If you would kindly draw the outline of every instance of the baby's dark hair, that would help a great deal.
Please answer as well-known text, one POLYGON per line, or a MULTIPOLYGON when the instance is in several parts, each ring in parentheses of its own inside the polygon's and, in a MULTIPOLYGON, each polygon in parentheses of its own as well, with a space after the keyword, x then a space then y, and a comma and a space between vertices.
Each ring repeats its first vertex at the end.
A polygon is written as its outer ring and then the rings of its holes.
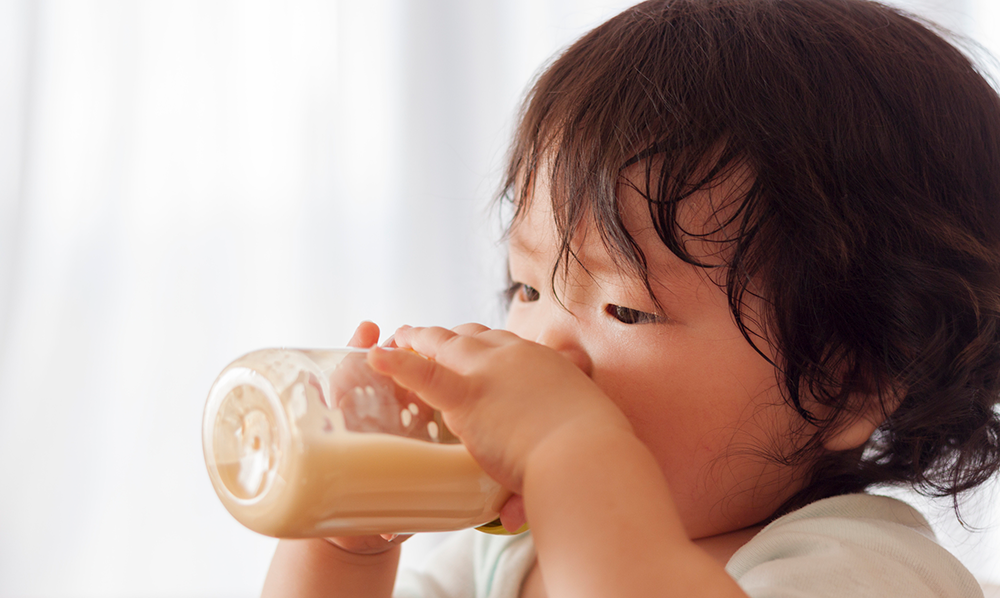
POLYGON ((711 269, 685 248, 694 233, 677 224, 678 205, 693 193, 748 171, 738 194, 715 206, 718 226, 707 238, 723 243, 726 264, 718 270, 736 323, 751 344, 772 343, 784 395, 801 416, 803 430, 819 430, 793 454, 779 457, 790 462, 813 461, 810 482, 785 508, 878 485, 908 484, 929 495, 953 497, 984 482, 1000 468, 1000 417, 997 412, 1000 365, 1000 99, 970 59, 917 19, 882 5, 861 0, 652 0, 631 8, 581 38, 543 71, 525 100, 500 195, 513 202, 515 226, 539 177, 547 177, 562 252, 551 276, 574 257, 571 241, 580 224, 591 218, 612 255, 649 284, 645 258, 621 220, 618 196, 625 183, 645 196, 654 227, 664 244, 686 262, 711 269), (862 449, 829 453, 821 445, 833 430, 873 408, 887 418, 862 449))

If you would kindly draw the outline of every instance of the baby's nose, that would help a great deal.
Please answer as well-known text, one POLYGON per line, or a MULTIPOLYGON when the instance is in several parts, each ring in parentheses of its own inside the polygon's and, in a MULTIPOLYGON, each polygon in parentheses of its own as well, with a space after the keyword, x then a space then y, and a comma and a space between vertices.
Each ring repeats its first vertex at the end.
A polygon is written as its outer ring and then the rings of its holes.
POLYGON ((593 363, 588 353, 578 341, 574 335, 556 328, 546 328, 536 337, 536 342, 555 350, 573 363, 587 375, 591 376, 593 368, 593 363))
POLYGON ((593 367, 592 361, 587 353, 583 350, 579 348, 575 348, 571 349, 565 349, 559 351, 562 355, 571 361, 589 377, 592 373, 593 367))

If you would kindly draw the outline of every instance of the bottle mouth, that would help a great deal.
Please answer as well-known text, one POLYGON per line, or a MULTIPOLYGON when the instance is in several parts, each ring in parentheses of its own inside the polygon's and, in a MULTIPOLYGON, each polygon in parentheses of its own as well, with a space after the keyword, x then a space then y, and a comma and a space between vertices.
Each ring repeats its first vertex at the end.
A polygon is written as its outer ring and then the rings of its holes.
POLYGON ((288 434, 284 411, 273 387, 264 377, 247 368, 233 368, 225 373, 216 383, 207 402, 203 426, 203 447, 210 476, 218 494, 239 504, 250 505, 260 501, 272 486, 277 475, 284 447, 288 446, 288 434))

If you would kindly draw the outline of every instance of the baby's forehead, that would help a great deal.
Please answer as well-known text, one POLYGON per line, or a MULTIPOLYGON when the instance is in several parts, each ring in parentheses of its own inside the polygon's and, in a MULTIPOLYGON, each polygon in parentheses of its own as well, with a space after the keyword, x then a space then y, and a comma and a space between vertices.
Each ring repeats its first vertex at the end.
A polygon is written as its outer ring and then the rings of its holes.
POLYGON ((560 177, 551 169, 552 159, 541 159, 524 191, 515 195, 515 214, 508 228, 509 250, 519 258, 543 261, 543 265, 557 275, 554 269, 578 266, 590 271, 620 277, 627 275, 653 287, 657 281, 703 281, 707 278, 721 284, 739 236, 743 202, 754 181, 753 171, 739 158, 722 159, 719 152, 714 152, 683 180, 666 175, 663 157, 653 154, 618 171, 613 193, 602 194, 586 189, 560 187, 560 177))
POLYGON ((624 213, 631 214, 622 221, 636 222, 628 231, 646 266, 644 271, 635 268, 623 250, 617 248, 600 231, 592 214, 585 217, 569 239, 568 252, 562 253, 562 241, 551 204, 536 197, 509 228, 507 239, 509 255, 519 263, 555 273, 557 279, 572 272, 572 278, 582 274, 600 281, 632 283, 644 288, 647 281, 656 286, 664 286, 701 284, 705 278, 705 269, 685 262, 668 248, 658 236, 647 209, 643 211, 640 203, 628 201, 622 203, 624 213))

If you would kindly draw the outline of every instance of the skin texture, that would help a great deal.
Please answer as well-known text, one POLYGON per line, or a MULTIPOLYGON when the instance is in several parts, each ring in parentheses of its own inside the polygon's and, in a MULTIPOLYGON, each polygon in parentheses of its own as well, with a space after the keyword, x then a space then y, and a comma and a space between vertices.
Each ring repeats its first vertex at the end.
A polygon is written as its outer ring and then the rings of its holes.
MULTIPOLYGON (((655 237, 641 196, 624 184, 620 190, 623 220, 648 259, 655 302, 638 279, 620 271, 589 225, 576 232, 574 249, 579 258, 549 284, 558 252, 546 189, 538 187, 525 216, 514 226, 510 244, 510 274, 515 283, 507 330, 492 330, 474 323, 452 329, 403 327, 393 335, 399 349, 373 349, 368 362, 442 411, 446 422, 491 476, 518 494, 501 513, 507 528, 517 527, 525 517, 531 523, 539 560, 523 585, 523 596, 603 596, 614 595, 743 596, 742 591, 724 571, 724 563, 802 483, 802 469, 776 464, 765 450, 789 450, 802 439, 797 414, 781 399, 774 368, 745 341, 731 317, 724 293, 702 269, 681 262, 655 237)), ((351 546, 341 539, 322 583, 329 595, 387 596, 395 569, 385 564, 397 548, 371 537, 351 546), (342 554, 371 551, 373 566, 363 575, 342 554), (365 574, 372 576, 367 594, 348 593, 365 574)), ((692 197, 686 224, 696 231, 715 193, 732 191, 721 185, 692 197)), ((281 543, 268 579, 278 596, 278 580, 294 562, 281 543)), ((847 425, 838 440, 865 436, 847 425)), ((331 547, 313 543, 309 555, 331 547)), ((712 258, 708 243, 702 256, 712 258)))

